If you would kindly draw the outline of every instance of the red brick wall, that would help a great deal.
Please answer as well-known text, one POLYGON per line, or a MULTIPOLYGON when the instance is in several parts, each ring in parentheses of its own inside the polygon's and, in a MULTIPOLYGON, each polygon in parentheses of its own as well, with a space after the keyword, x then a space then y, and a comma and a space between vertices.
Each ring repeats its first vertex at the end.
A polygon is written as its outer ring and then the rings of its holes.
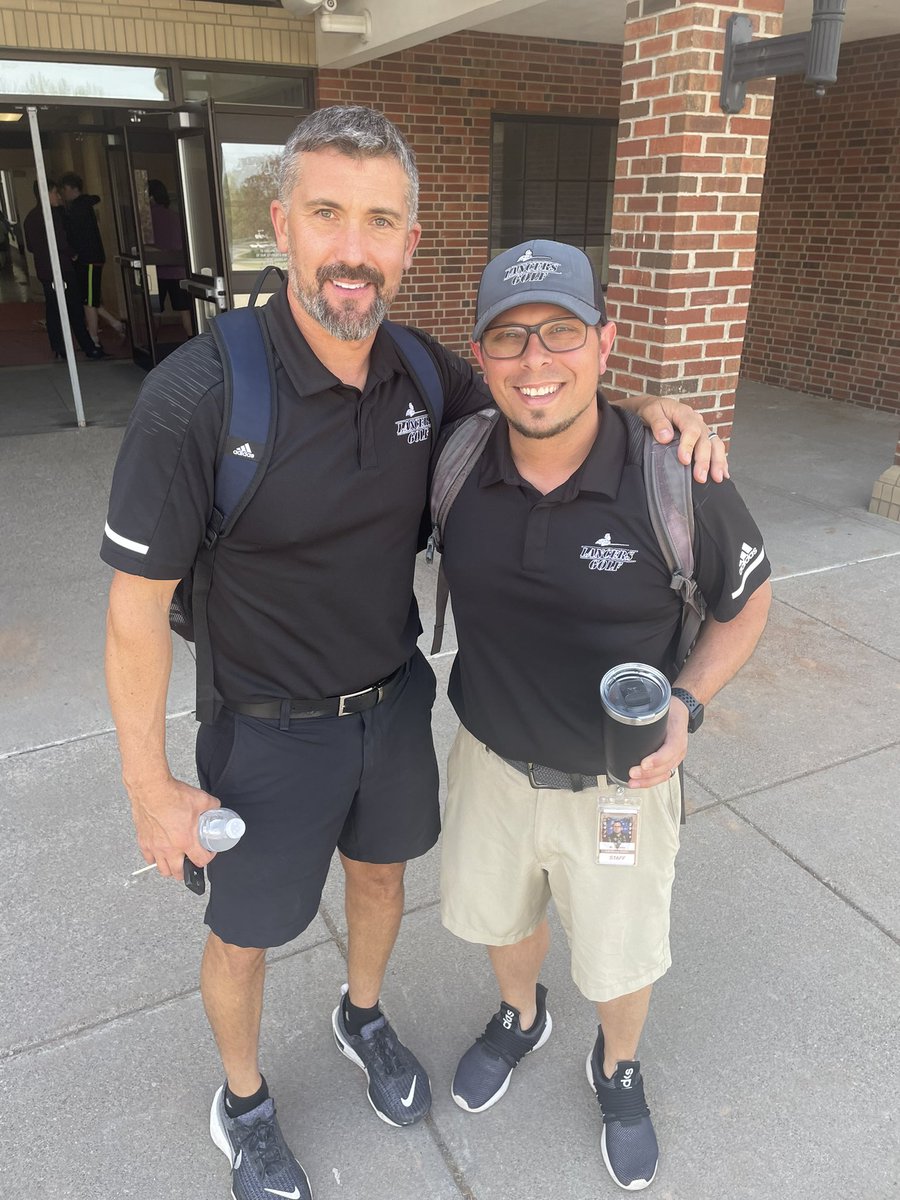
POLYGON ((655 6, 651 16, 635 0, 626 7, 624 60, 610 260, 609 309, 618 321, 619 333, 610 362, 609 392, 615 399, 629 392, 678 397, 702 412, 724 439, 730 432, 754 262, 758 214, 772 107, 770 87, 755 88, 739 114, 727 115, 718 106, 726 22, 736 8, 750 17, 757 35, 779 35, 783 0, 730 0, 717 3, 655 6))
POLYGON ((821 100, 798 79, 778 80, 760 217, 757 256, 741 372, 747 378, 883 410, 900 411, 900 36, 845 45, 841 52, 838 83, 821 100))
POLYGON ((621 76, 621 48, 463 32, 345 71, 323 70, 318 73, 318 105, 361 103, 382 110, 403 131, 415 149, 421 177, 420 219, 424 232, 415 263, 391 312, 395 319, 412 322, 437 335, 452 349, 464 350, 474 321, 474 304, 479 276, 488 256, 491 113, 617 117, 621 76))

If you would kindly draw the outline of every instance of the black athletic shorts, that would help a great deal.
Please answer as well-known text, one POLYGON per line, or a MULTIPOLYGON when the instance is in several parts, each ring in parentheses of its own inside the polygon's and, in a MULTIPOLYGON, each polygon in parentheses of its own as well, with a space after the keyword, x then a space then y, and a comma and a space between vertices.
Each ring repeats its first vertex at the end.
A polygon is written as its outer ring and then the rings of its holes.
POLYGON ((201 787, 244 818, 247 830, 237 846, 216 856, 208 867, 211 894, 204 921, 225 942, 236 946, 267 948, 284 944, 299 935, 315 918, 335 846, 351 860, 391 864, 424 855, 439 837, 438 772, 431 733, 431 714, 436 692, 435 676, 419 651, 406 666, 403 682, 381 704, 360 714, 295 720, 286 731, 277 722, 223 711, 215 723, 201 725, 197 740, 197 764, 201 787))
POLYGON ((103 264, 85 263, 75 262, 75 270, 81 294, 81 301, 84 306, 98 308, 102 306, 102 280, 103 264))
POLYGON ((158 278, 158 304, 160 314, 164 311, 166 298, 168 298, 172 311, 187 311, 190 306, 190 299, 186 292, 180 288, 180 280, 172 278, 158 278))

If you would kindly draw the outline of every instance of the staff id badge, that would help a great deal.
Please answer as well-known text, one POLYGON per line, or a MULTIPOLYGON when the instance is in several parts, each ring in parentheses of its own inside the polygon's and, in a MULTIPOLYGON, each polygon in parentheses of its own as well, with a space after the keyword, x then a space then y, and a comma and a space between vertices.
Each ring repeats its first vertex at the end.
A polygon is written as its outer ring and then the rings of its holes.
POLYGON ((638 856, 639 822, 640 809, 636 806, 610 803, 601 799, 599 807, 597 850, 597 861, 599 865, 622 866, 628 867, 636 865, 638 856))

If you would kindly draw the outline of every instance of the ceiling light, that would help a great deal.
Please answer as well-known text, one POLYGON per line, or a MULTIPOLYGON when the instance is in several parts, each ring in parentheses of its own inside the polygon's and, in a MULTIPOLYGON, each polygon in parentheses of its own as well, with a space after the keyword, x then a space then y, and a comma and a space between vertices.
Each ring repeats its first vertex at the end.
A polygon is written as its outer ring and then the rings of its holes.
POLYGON ((19 112, 0 112, 0 122, 16 122, 22 119, 23 114, 19 112))

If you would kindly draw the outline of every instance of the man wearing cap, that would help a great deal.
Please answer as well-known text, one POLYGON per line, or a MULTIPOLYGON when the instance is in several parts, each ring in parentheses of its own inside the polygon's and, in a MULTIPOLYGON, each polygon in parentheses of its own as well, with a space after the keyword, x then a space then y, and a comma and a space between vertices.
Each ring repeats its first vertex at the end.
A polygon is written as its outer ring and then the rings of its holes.
POLYGON ((501 416, 446 518, 443 565, 451 588, 459 647, 448 690, 461 724, 450 758, 442 860, 442 920, 460 938, 487 945, 500 993, 500 1008, 458 1064, 451 1091, 458 1106, 481 1113, 503 1097, 518 1061, 547 1042, 552 1026, 539 973, 550 941, 545 909, 552 896, 570 943, 572 978, 585 997, 596 1003, 599 1027, 586 1072, 602 1108, 602 1155, 615 1182, 630 1191, 646 1187, 656 1175, 658 1150, 636 1054, 653 984, 669 967, 669 905, 682 809, 679 767, 706 705, 751 655, 767 618, 770 570, 759 531, 734 488, 694 483, 696 577, 709 611, 693 652, 677 676, 673 666, 682 610, 650 521, 640 458, 629 451, 629 415, 611 407, 598 389, 615 336, 588 258, 579 250, 556 242, 532 241, 500 254, 484 269, 472 345, 501 416), (675 685, 662 747, 631 768, 629 785, 619 791, 606 780, 598 686, 607 669, 625 662, 643 662, 664 672, 675 685), (599 832, 619 818, 636 844, 632 855, 604 853, 599 832))

